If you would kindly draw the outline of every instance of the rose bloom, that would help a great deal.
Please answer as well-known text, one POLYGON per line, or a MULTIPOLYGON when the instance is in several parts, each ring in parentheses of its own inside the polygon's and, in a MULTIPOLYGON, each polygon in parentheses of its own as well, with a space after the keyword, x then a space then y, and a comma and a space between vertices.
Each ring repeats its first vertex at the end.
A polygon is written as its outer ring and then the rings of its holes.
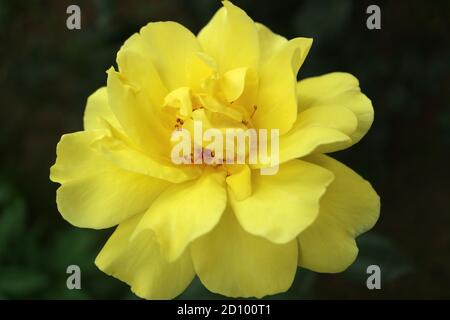
POLYGON ((348 73, 333 73, 297 81, 297 74, 309 51, 313 39, 305 38, 286 39, 248 17, 245 12, 227 1, 197 36, 176 22, 149 23, 126 41, 117 54, 118 69, 107 70, 107 84, 88 97, 84 118, 84 130, 63 135, 57 147, 57 158, 49 177, 60 185, 56 197, 59 213, 76 227, 100 229, 118 226, 94 261, 101 270, 127 283, 138 296, 149 299, 173 298, 182 293, 196 275, 210 291, 231 297, 261 297, 286 291, 291 285, 298 267, 325 273, 341 272, 351 265, 359 253, 354 238, 373 227, 379 217, 380 199, 369 183, 343 164, 324 154, 350 147, 365 135, 374 120, 371 102, 360 90, 358 80, 348 73), (261 164, 177 165, 171 161, 171 135, 175 129, 192 130, 193 120, 201 121, 205 128, 279 129, 279 171, 273 175, 260 175, 261 164))

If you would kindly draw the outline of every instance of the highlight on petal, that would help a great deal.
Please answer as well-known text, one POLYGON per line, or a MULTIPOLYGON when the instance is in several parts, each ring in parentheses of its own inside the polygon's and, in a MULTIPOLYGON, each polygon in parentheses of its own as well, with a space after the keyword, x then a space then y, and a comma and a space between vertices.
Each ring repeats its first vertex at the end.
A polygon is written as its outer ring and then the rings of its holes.
POLYGON ((329 171, 318 166, 301 160, 292 160, 280 166, 278 173, 274 175, 261 175, 254 169, 252 177, 252 195, 242 200, 237 200, 233 192, 229 192, 231 206, 243 228, 248 232, 254 235, 261 236, 275 243, 286 243, 292 240, 315 220, 319 211, 319 201, 329 184, 333 179, 333 174, 329 171))
POLYGON ((86 131, 63 135, 57 147, 57 161, 51 169, 50 180, 61 183, 57 193, 57 202, 58 210, 65 219, 75 226, 99 229, 111 227, 136 214, 141 213, 148 209, 153 201, 169 184, 165 181, 123 170, 114 166, 103 158, 96 150, 92 148, 91 144, 104 136, 104 131, 86 131))
POLYGON ((335 178, 320 201, 320 210, 316 220, 298 236, 299 248, 299 265, 317 272, 325 272, 330 273, 341 272, 351 265, 356 258, 358 251, 354 238, 373 227, 379 217, 380 201, 378 196, 369 183, 343 164, 325 155, 316 155, 305 158, 305 160, 325 168, 333 173, 335 178))
POLYGON ((137 296, 148 299, 172 299, 184 291, 193 279, 195 275, 190 255, 188 252, 182 255, 176 260, 172 262, 168 262, 161 254, 160 249, 151 232, 147 230, 131 241, 131 236, 140 220, 141 216, 136 216, 120 224, 111 236, 97 257, 95 263, 100 270, 130 285, 132 290, 137 296))
POLYGON ((352 111, 357 119, 357 127, 352 133, 348 134, 351 140, 349 145, 357 143, 368 131, 373 121, 374 113, 371 101, 361 92, 358 80, 352 75, 348 73, 336 72, 310 78, 299 81, 297 87, 299 111, 299 119, 305 110, 320 107, 325 107, 330 108, 330 113, 338 106, 344 107, 352 111))
POLYGON ((195 270, 201 281, 210 291, 231 297, 261 297, 286 291, 291 286, 296 272, 297 246, 295 239, 285 244, 275 244, 268 240, 248 233, 240 226, 231 209, 227 208, 218 225, 209 233, 195 240, 191 245, 191 252, 195 270))
POLYGON ((217 171, 209 172, 207 169, 202 176, 196 180, 169 186, 155 201, 143 217, 135 231, 135 235, 151 230, 155 233, 155 236, 161 247, 162 251, 169 261, 174 261, 182 254, 191 241, 212 230, 218 222, 226 206, 225 172, 217 171))
POLYGON ((259 59, 259 47, 257 31, 254 22, 245 12, 228 1, 223 1, 223 7, 219 9, 209 23, 202 29, 198 35, 198 39, 204 51, 214 59, 218 64, 219 71, 223 73, 230 70, 242 67, 248 67, 257 70, 259 59))

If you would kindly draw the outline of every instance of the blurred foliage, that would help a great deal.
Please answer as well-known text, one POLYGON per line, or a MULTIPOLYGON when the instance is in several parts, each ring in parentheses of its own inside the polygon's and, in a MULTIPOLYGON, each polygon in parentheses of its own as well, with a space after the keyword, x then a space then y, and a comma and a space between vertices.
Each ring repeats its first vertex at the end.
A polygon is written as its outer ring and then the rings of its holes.
POLYGON ((413 264, 404 255, 397 245, 387 238, 372 232, 363 235, 358 238, 357 242, 360 252, 356 260, 343 274, 346 277, 358 283, 363 283, 368 279, 367 266, 376 265, 380 267, 382 276, 382 280, 385 285, 397 279, 414 271, 413 264))
MULTIPOLYGON (((450 298, 450 208, 449 204, 450 96, 450 43, 447 38, 450 27, 450 2, 445 0, 424 1, 418 0, 365 1, 349 0, 305 0, 265 1, 235 0, 254 18, 286 37, 303 36, 314 37, 314 45, 300 73, 300 78, 335 71, 349 71, 360 79, 362 89, 373 101, 376 112, 375 123, 365 139, 350 149, 333 155, 372 182, 382 199, 381 217, 374 230, 358 239, 360 254, 355 263, 344 273, 328 275, 299 270, 291 290, 270 299, 351 298, 450 298), (382 290, 366 290, 366 267, 376 263, 382 268, 382 290), (366 9, 369 4, 379 4, 382 12, 382 30, 366 30, 366 9)), ((135 299, 127 285, 100 272, 93 264, 96 255, 113 230, 96 231, 74 228, 65 222, 58 213, 55 202, 56 185, 48 181, 49 168, 55 159, 55 146, 61 134, 80 130, 85 101, 89 94, 105 83, 105 70, 114 63, 116 52, 125 39, 149 21, 176 20, 197 33, 220 5, 219 1, 203 0, 78 1, 0 0, 0 85, 2 92, 0 139, 0 298, 55 298, 59 299, 110 298, 135 299), (66 7, 77 3, 82 9, 82 30, 70 31, 65 28, 66 7), (80 265, 82 272, 82 290, 68 290, 66 268, 72 264, 80 265)), ((223 298, 207 291, 197 278, 180 298, 223 298)))

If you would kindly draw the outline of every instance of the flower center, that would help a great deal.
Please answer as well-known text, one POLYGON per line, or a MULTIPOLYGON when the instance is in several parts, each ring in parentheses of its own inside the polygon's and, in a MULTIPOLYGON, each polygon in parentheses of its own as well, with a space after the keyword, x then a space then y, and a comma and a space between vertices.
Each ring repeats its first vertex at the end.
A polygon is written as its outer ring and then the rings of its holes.
POLYGON ((216 69, 212 68, 195 81, 190 81, 190 86, 180 87, 170 92, 164 99, 163 111, 165 124, 173 133, 171 139, 172 151, 181 149, 186 161, 177 159, 176 163, 191 164, 197 164, 222 165, 226 163, 246 163, 252 150, 256 151, 256 145, 259 141, 260 135, 254 127, 253 119, 257 109, 255 103, 258 84, 256 73, 248 68, 237 68, 219 75, 216 69), (179 147, 180 140, 186 141, 186 146, 179 147))

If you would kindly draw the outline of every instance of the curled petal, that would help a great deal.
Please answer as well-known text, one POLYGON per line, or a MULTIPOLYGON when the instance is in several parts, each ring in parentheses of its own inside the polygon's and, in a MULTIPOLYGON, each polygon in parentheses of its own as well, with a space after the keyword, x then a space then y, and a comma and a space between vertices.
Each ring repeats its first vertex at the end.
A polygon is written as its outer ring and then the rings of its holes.
POLYGON ((76 226, 98 229, 111 227, 136 214, 141 213, 148 209, 153 201, 169 184, 165 181, 120 169, 109 162, 90 145, 103 137, 105 132, 97 130, 95 131, 86 131, 63 135, 57 147, 57 161, 51 169, 50 180, 61 183, 57 193, 57 200, 58 210, 67 221, 76 226))

